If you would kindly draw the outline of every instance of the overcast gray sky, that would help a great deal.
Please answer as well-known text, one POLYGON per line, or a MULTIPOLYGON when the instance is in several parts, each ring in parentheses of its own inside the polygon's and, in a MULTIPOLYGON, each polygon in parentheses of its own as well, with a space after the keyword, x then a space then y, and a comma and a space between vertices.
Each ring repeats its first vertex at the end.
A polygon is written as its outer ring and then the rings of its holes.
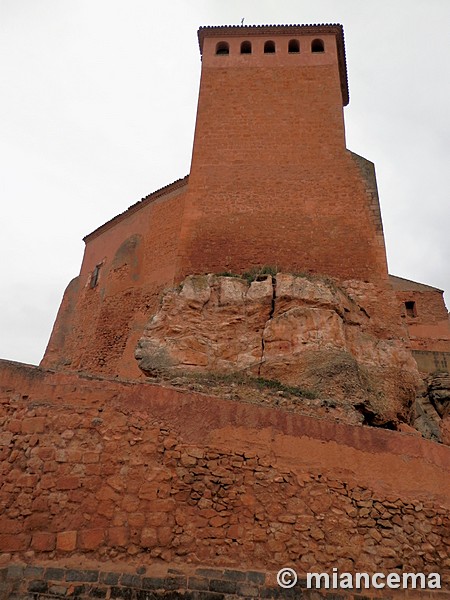
POLYGON ((82 237, 141 198, 189 172, 200 68, 196 29, 201 25, 250 24, 343 23, 345 32, 351 104, 345 109, 348 148, 375 162, 391 273, 445 289, 450 298, 449 256, 450 96, 450 4, 449 0, 168 0, 164 3, 147 0, 0 0, 0 188, 1 200, 0 357, 37 364, 42 358, 66 284, 79 273, 84 247, 82 237))

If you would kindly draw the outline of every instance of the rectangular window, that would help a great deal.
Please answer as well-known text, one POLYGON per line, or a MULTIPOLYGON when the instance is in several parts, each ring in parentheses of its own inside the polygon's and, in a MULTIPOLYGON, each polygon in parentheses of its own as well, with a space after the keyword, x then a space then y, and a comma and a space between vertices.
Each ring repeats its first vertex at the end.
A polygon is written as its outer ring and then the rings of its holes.
POLYGON ((406 315, 409 317, 416 317, 417 315, 415 302, 413 301, 405 301, 405 303, 406 315))
POLYGON ((97 286, 98 282, 98 279, 101 265, 97 265, 94 269, 92 273, 90 283, 90 287, 91 289, 97 286))

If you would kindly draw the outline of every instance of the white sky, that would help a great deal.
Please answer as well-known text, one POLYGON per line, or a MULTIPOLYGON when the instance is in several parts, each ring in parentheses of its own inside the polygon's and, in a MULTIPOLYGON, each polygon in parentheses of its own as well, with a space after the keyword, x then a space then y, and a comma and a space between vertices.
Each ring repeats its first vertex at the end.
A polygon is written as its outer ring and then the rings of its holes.
POLYGON ((450 4, 449 0, 168 0, 164 3, 147 0, 0 0, 0 195, 2 222, 0 241, 2 268, 0 283, 0 357, 37 364, 42 358, 66 284, 79 272, 84 247, 82 237, 141 198, 189 172, 200 68, 196 31, 200 25, 240 24, 241 18, 248 24, 343 23, 345 33, 351 104, 345 109, 348 148, 375 162, 391 273, 439 287, 450 293, 449 255, 450 99, 450 4))

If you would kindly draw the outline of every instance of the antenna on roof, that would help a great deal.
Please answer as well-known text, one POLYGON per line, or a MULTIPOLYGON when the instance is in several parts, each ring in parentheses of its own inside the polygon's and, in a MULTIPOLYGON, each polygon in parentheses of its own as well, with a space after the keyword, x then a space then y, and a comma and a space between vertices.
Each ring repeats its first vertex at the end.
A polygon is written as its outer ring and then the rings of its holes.
POLYGON ((242 18, 241 21, 241 27, 244 23, 244 18, 242 18))

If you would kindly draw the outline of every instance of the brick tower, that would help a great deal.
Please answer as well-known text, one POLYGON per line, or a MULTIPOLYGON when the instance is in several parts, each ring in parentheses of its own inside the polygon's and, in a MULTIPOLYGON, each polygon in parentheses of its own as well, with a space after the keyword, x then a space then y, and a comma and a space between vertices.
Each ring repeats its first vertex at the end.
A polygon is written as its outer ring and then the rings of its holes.
POLYGON ((343 110, 348 101, 348 90, 343 31, 341 25, 303 26, 219 27, 199 28, 199 40, 202 57, 202 72, 188 196, 184 212, 176 276, 228 269, 235 272, 260 264, 275 265, 289 271, 308 271, 346 278, 378 280, 387 276, 385 252, 373 165, 346 149, 343 110))
POLYGON ((398 316, 388 282, 385 249, 374 168, 372 163, 346 149, 343 108, 349 101, 343 30, 341 25, 296 25, 292 26, 204 27, 198 33, 203 64, 190 175, 148 196, 85 237, 86 247, 80 274, 68 285, 42 365, 114 373, 127 377, 140 375, 133 352, 149 317, 158 307, 162 291, 182 280, 186 275, 225 272, 239 273, 266 264, 291 273, 309 272, 378 286, 373 310, 391 336, 398 316), (389 297, 379 300, 386 291, 389 297))

